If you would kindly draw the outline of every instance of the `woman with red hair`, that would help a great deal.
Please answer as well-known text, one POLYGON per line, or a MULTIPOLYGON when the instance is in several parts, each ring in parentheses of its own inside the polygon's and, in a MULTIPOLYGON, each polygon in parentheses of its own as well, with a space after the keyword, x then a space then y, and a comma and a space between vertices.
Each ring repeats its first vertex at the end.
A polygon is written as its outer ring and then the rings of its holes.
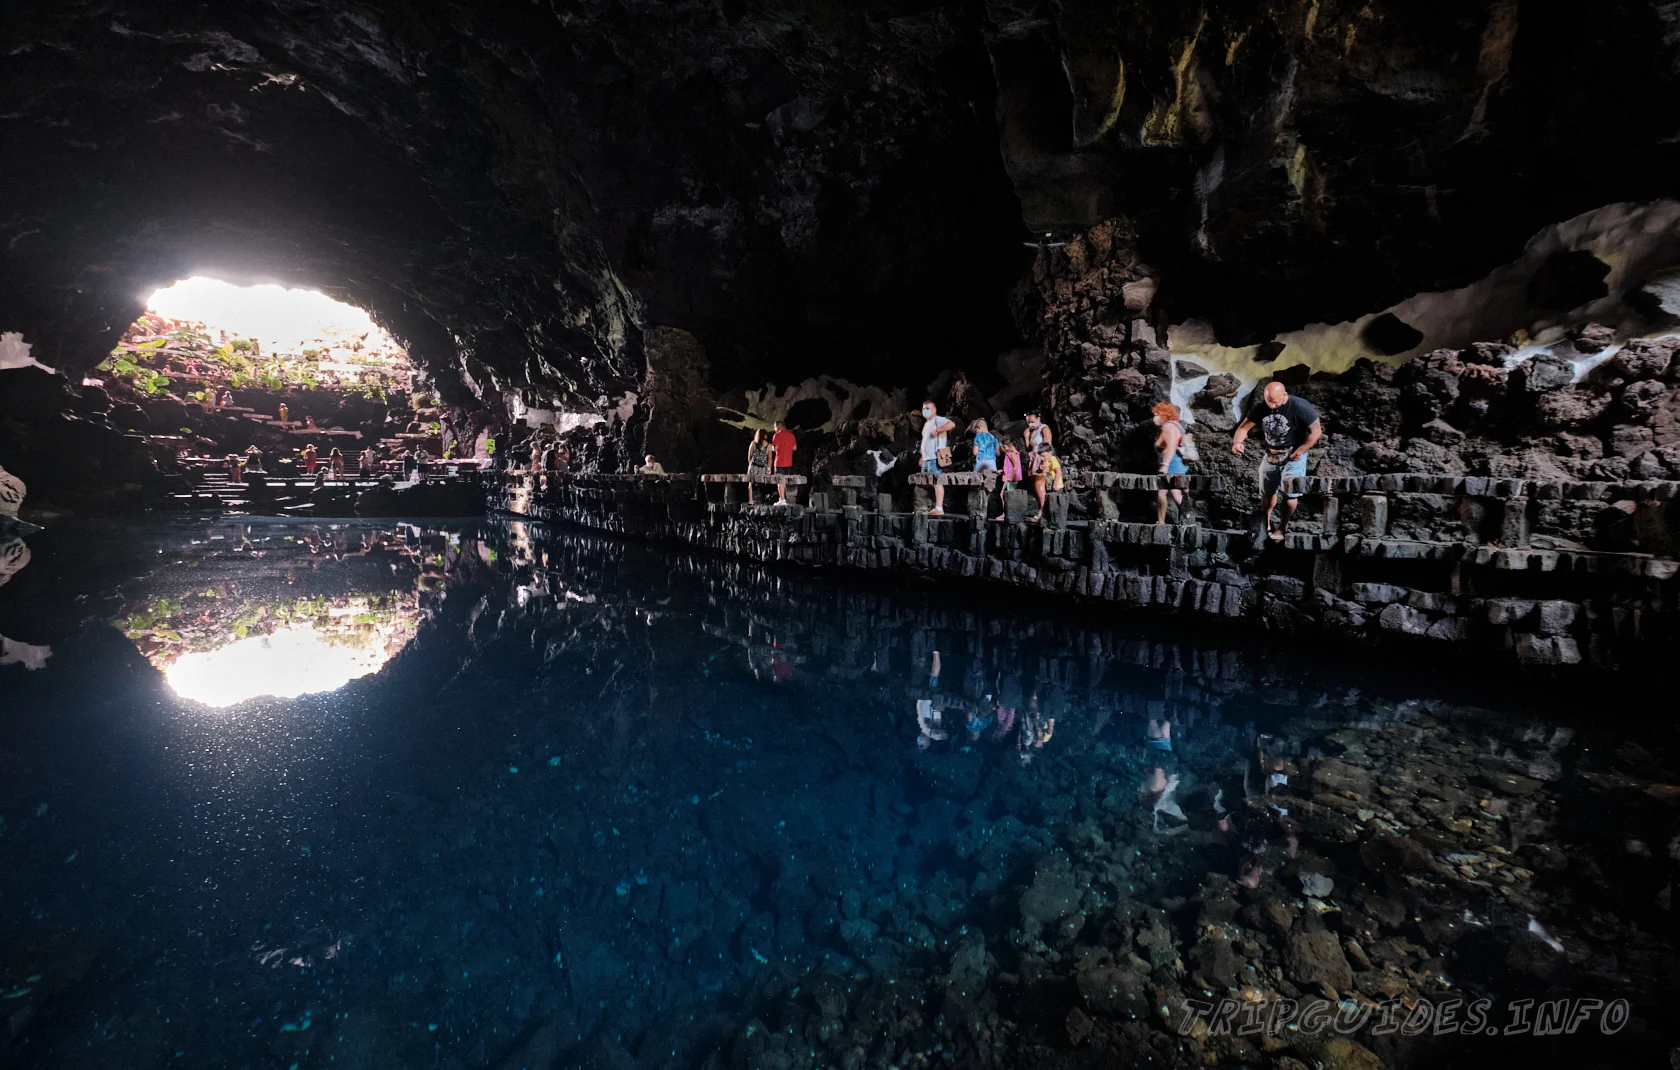
MULTIPOLYGON (((1160 429, 1155 444, 1159 460, 1158 473, 1163 476, 1188 474, 1185 454, 1191 449, 1189 436, 1182 426, 1179 407, 1163 400, 1152 407, 1153 422, 1160 429)), ((1168 495, 1181 506, 1184 499, 1183 492, 1177 489, 1169 490, 1164 488, 1157 491, 1157 524, 1164 524, 1168 513, 1168 495)))

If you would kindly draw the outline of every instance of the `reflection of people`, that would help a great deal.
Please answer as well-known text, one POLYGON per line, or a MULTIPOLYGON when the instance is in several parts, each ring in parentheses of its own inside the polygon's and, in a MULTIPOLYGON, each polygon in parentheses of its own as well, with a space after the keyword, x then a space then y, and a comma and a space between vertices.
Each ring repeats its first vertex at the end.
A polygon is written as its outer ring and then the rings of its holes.
POLYGON ((1151 748, 1158 750, 1169 751, 1173 749, 1171 722, 1163 718, 1158 720, 1151 718, 1148 722, 1146 730, 1146 741, 1151 748))
POLYGON ((1250 431, 1259 426, 1265 446, 1265 453, 1258 469, 1261 524, 1266 535, 1274 541, 1281 541, 1298 504, 1300 491, 1287 494, 1278 528, 1272 529, 1272 516, 1277 504, 1282 481, 1287 478, 1305 478, 1308 452, 1323 434, 1319 413, 1306 399, 1290 396, 1282 383, 1274 381, 1265 386, 1260 404, 1253 407, 1234 433, 1231 451, 1240 456, 1244 454, 1245 442, 1250 431))
POLYGON ((948 739, 948 733, 943 727, 943 711, 934 708, 931 698, 923 698, 916 701, 916 712, 919 731, 917 747, 925 750, 934 742, 948 739))
POLYGON ((1022 765, 1030 764, 1036 752, 1042 749, 1052 738, 1055 726, 1055 718, 1046 716, 1039 709, 1037 693, 1028 696, 1026 707, 1019 714, 1020 724, 1017 739, 1018 756, 1022 765))
MULTIPOLYGON (((918 749, 926 749, 934 742, 949 739, 949 733, 943 728, 943 710, 934 708, 932 696, 916 700, 916 713, 919 732, 917 743, 918 749)), ((931 657, 928 685, 930 690, 937 691, 941 669, 940 651, 934 650, 931 657)))

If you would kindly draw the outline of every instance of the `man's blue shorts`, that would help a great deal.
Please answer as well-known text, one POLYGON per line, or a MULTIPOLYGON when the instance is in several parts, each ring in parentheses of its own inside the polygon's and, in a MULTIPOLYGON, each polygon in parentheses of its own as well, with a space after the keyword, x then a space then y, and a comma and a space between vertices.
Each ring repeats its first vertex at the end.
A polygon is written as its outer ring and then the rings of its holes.
MULTIPOLYGON (((1267 459, 1263 459, 1258 470, 1260 486, 1260 497, 1264 499, 1278 493, 1284 478, 1305 478, 1307 466, 1307 454, 1302 454, 1301 458, 1274 463, 1267 459)), ((1289 492, 1287 498, 1297 498, 1301 496, 1300 491, 1289 492)))

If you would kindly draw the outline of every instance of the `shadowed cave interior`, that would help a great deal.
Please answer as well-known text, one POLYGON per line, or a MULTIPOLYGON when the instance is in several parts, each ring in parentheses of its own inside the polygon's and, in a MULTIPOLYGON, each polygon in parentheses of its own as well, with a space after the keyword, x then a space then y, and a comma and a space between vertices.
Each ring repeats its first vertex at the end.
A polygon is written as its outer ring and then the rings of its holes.
POLYGON ((22 0, 0 17, 0 705, 0 833, 17 861, 0 883, 0 1050, 13 1065, 912 1067, 1654 1065, 1680 1048, 1659 996, 1673 987, 1680 788, 1661 672, 1680 632, 1680 36, 1666 4, 1244 2, 769 0, 185 4, 22 0), (189 278, 317 292, 371 316, 368 326, 294 340, 148 309, 154 294, 189 278), (1305 470, 1283 474, 1281 526, 1256 516, 1258 451, 1230 445, 1276 383, 1321 418, 1305 470), (1067 483, 1003 488, 974 469, 976 420, 1019 442, 1042 413, 1067 483), (1575 1031, 1436 1029, 1455 995, 1504 1026, 1522 1000, 1582 1015, 1575 1031), (792 465, 751 481, 751 440, 782 425, 798 437, 792 465), (1201 453, 1169 474, 1152 412, 1165 402, 1201 453), (1231 1015, 1295 1014, 1316 999, 1342 1024, 1237 1031, 1231 1015), (953 422, 943 472, 923 473, 924 397, 953 422), (1429 1030, 1384 1027, 1420 1007, 1429 1030))

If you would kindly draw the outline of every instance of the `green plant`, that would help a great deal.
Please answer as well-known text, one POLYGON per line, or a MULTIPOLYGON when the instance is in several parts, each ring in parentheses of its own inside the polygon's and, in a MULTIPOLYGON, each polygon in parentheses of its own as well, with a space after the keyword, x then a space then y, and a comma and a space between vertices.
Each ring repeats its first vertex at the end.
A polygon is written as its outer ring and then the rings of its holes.
POLYGON ((496 449, 496 439, 491 436, 487 436, 484 443, 485 452, 487 456, 495 457, 496 449))
POLYGON ((241 353, 246 353, 253 350, 253 344, 249 339, 237 338, 231 342, 231 347, 233 351, 241 353))

